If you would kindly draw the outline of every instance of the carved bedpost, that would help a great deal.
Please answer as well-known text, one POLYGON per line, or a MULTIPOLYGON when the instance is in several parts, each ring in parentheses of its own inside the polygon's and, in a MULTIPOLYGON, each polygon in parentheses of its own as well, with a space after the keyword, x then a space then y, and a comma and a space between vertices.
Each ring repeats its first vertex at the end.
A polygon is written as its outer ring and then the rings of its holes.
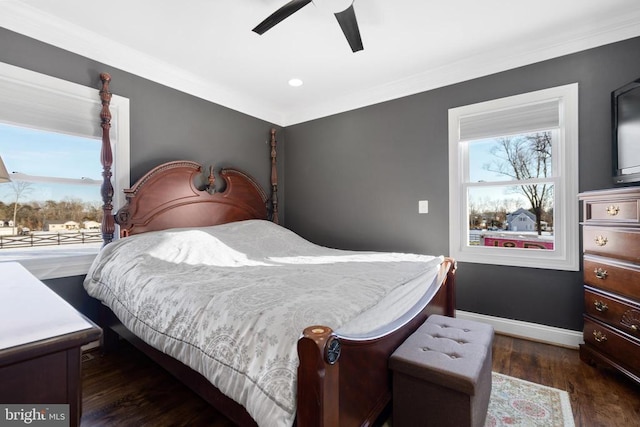
POLYGON ((312 326, 306 328, 298 342, 298 353, 299 359, 297 397, 298 406, 297 421, 297 427, 334 427, 339 425, 339 370, 340 342, 333 334, 332 329, 324 326, 312 326))
POLYGON ((456 285, 456 277, 457 261, 453 258, 449 257, 445 257, 444 261, 451 264, 451 268, 448 270, 446 284, 447 282, 447 298, 446 315, 451 317, 455 317, 455 313, 456 303, 455 299, 456 285))
POLYGON ((277 188, 278 184, 277 171, 277 161, 276 144, 277 142, 275 136, 276 130, 272 127, 270 140, 271 152, 271 200, 272 216, 272 220, 275 224, 279 224, 278 211, 278 207, 277 188))
POLYGON ((113 158, 110 139, 111 118, 112 118, 109 108, 112 95, 109 89, 109 84, 111 80, 111 76, 107 73, 101 73, 100 78, 102 82, 102 87, 100 91, 100 95, 102 106, 100 116, 101 120, 102 134, 101 162, 103 169, 103 182, 101 188, 101 194, 103 202, 103 217, 101 227, 102 237, 105 246, 113 240, 115 231, 115 221, 112 213, 113 209, 113 200, 114 190, 111 181, 112 173, 111 169, 113 162, 113 158))

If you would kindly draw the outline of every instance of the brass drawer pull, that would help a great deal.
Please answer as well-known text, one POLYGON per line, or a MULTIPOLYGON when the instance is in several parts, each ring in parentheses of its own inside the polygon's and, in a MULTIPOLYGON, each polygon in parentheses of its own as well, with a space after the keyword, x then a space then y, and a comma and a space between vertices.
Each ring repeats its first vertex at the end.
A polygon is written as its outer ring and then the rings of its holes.
POLYGON ((611 206, 608 206, 606 211, 608 215, 612 216, 616 216, 619 213, 620 209, 619 207, 614 205, 609 205, 611 206))
POLYGON ((640 311, 635 309, 631 309, 624 312, 619 322, 624 326, 629 328, 633 333, 637 333, 639 331, 640 319, 640 311))
POLYGON ((593 332, 594 340, 600 343, 608 341, 606 335, 602 332, 598 330, 594 330, 593 332))
POLYGON ((608 308, 607 304, 601 301, 596 301, 598 300, 594 301, 594 304, 596 311, 602 312, 606 312, 608 309, 608 308))
POLYGON ((594 240, 597 246, 604 246, 607 244, 608 240, 607 238, 601 235, 598 235, 594 240))
POLYGON ((608 276, 608 272, 605 270, 601 268, 596 268, 594 271, 596 278, 603 280, 608 276))

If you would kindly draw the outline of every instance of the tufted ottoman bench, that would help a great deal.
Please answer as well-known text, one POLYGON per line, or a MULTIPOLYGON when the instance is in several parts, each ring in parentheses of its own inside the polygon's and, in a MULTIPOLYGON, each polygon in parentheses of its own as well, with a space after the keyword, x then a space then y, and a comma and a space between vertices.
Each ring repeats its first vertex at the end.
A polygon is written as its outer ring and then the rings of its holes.
POLYGON ((390 356, 389 365, 393 373, 393 427, 444 426, 460 427, 465 426, 482 427, 485 421, 491 391, 493 327, 479 322, 436 315, 432 315, 390 356))

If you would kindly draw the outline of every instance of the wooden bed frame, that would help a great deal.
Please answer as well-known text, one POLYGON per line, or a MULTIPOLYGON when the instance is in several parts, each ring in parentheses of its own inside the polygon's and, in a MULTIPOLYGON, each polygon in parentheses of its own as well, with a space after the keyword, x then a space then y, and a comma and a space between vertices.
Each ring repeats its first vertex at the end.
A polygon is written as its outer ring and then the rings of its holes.
MULTIPOLYGON (((407 316, 372 337, 354 339, 338 335, 328 327, 320 325, 310 326, 303 331, 298 343, 297 413, 296 424, 300 427, 314 426, 323 427, 374 425, 378 419, 390 409, 391 395, 391 376, 388 366, 388 356, 432 314, 454 315, 455 261, 447 257, 436 279, 438 290, 434 297, 423 305, 415 315, 407 316)), ((100 77, 103 83, 101 92, 102 106, 101 116, 103 132, 102 160, 104 181, 101 192, 104 199, 102 233, 106 245, 113 240, 116 224, 120 225, 120 236, 124 237, 138 233, 175 227, 206 226, 248 219, 268 219, 278 223, 275 130, 271 130, 271 196, 267 197, 258 183, 248 175, 236 169, 226 168, 217 172, 223 182, 218 190, 213 168, 209 172, 205 189, 197 189, 193 181, 202 173, 202 167, 197 163, 186 161, 171 162, 156 167, 141 178, 131 189, 125 190, 127 203, 113 216, 113 188, 110 182, 112 158, 109 135, 110 123, 109 103, 111 96, 109 89, 110 76, 104 72, 100 77)), ((255 422, 242 406, 224 395, 203 376, 175 359, 149 346, 126 329, 109 309, 103 306, 100 322, 104 330, 103 345, 106 352, 116 344, 121 336, 131 342, 237 424, 243 426, 256 426, 255 422)))

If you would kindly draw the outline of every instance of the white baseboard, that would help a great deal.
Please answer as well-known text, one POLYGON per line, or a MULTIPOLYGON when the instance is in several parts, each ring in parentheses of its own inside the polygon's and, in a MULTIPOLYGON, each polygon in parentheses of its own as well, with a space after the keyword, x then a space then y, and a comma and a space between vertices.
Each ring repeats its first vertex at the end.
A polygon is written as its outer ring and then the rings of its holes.
POLYGON ((559 328, 533 323, 484 315, 460 310, 456 310, 456 317, 463 319, 473 320, 492 325, 496 333, 517 337, 534 341, 566 347, 573 348, 578 348, 579 344, 583 343, 583 336, 581 331, 576 331, 559 328))

